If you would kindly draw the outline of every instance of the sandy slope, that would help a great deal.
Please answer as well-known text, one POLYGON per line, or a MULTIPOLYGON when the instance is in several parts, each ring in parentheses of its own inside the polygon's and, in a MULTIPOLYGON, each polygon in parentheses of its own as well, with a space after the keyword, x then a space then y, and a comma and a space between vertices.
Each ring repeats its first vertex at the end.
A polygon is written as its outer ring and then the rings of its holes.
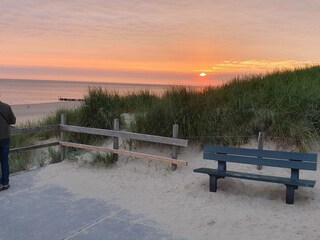
MULTIPOLYGON (((80 197, 89 197, 114 202, 136 214, 141 214, 161 224, 162 228, 178 237, 183 237, 187 239, 260 239, 320 239, 320 231, 319 227, 320 217, 320 172, 305 173, 300 176, 318 180, 315 189, 301 188, 295 193, 295 205, 285 205, 285 189, 283 185, 228 178, 224 180, 219 180, 217 193, 211 193, 208 189, 208 175, 193 173, 194 168, 205 166, 215 166, 217 164, 202 160, 202 150, 194 145, 181 152, 178 158, 189 161, 189 167, 179 167, 177 171, 172 172, 169 165, 153 161, 134 159, 126 157, 121 157, 116 167, 109 169, 80 166, 78 162, 66 161, 43 168, 38 175, 38 184, 54 184, 65 187, 71 192, 80 197)), ((170 157, 170 148, 149 147, 140 149, 141 151, 170 157)), ((264 167, 260 172, 264 174, 285 175, 289 176, 289 170, 264 167)), ((255 166, 242 166, 229 164, 227 168, 254 172, 258 172, 255 166)), ((81 158, 88 158, 91 154, 86 154, 81 158)))

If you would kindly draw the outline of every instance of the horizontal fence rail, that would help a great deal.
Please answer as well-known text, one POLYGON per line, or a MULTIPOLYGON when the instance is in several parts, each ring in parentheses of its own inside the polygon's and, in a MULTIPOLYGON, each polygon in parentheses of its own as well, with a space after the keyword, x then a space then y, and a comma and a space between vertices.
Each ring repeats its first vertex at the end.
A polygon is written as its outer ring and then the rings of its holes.
POLYGON ((188 147, 188 140, 174 138, 158 136, 128 132, 124 131, 119 131, 103 129, 91 128, 76 126, 66 125, 62 125, 61 123, 60 128, 61 131, 72 132, 91 134, 103 136, 114 137, 124 138, 138 140, 156 143, 158 143, 176 146, 184 147, 188 147))
POLYGON ((55 142, 46 143, 42 144, 39 144, 28 146, 21 147, 15 148, 10 149, 10 153, 15 153, 20 151, 24 151, 37 149, 42 148, 50 147, 59 145, 59 142, 57 141, 55 142))
POLYGON ((83 149, 89 150, 93 150, 105 152, 109 152, 113 153, 118 154, 135 157, 144 159, 157 160, 169 163, 178 165, 179 166, 187 166, 189 162, 182 160, 178 160, 170 158, 159 156, 153 155, 137 152, 130 151, 117 149, 113 149, 105 147, 94 146, 90 145, 82 144, 68 142, 64 142, 60 141, 61 146, 78 148, 83 149))
POLYGON ((31 133, 44 132, 54 131, 58 131, 60 128, 58 124, 53 124, 55 125, 38 126, 37 127, 23 128, 12 128, 11 131, 11 136, 22 134, 27 134, 31 133))

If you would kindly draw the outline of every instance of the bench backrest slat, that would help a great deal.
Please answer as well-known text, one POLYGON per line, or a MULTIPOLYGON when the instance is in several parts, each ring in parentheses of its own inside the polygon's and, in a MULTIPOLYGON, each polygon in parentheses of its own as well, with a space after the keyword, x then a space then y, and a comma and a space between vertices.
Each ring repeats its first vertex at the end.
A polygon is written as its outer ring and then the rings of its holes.
POLYGON ((251 156, 269 157, 270 158, 284 159, 299 160, 311 162, 317 162, 317 154, 309 153, 286 152, 279 151, 265 150, 254 149, 244 148, 229 147, 210 145, 205 145, 204 151, 207 152, 221 152, 229 154, 235 154, 251 156))
POLYGON ((291 168, 297 169, 312 170, 317 170, 317 154, 302 153, 286 152, 273 151, 269 150, 247 149, 242 148, 228 147, 209 145, 205 145, 203 158, 205 159, 225 161, 229 162, 242 163, 257 165, 276 167, 291 168))
POLYGON ((316 170, 316 164, 314 163, 309 162, 291 161, 285 161, 281 159, 262 158, 256 157, 237 156, 233 155, 220 154, 204 153, 203 159, 209 159, 221 161, 250 164, 255 165, 269 166, 273 167, 290 168, 297 169, 312 170, 316 170))

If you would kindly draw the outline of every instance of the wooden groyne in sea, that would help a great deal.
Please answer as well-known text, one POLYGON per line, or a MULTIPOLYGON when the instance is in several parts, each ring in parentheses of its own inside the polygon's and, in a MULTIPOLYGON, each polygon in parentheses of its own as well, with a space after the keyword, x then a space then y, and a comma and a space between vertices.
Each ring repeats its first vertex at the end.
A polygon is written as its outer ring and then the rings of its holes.
POLYGON ((58 100, 61 101, 84 101, 84 99, 69 98, 58 97, 58 100))

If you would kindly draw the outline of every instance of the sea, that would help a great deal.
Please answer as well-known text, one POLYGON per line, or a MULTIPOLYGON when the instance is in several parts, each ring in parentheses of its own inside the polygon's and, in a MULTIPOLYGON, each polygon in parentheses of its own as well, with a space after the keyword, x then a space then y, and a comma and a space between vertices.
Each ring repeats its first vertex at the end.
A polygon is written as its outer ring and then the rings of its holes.
POLYGON ((103 89, 123 95, 147 90, 151 93, 158 94, 160 95, 172 86, 166 85, 131 84, 123 83, 92 82, 68 81, 38 80, 3 79, 0 79, 0 100, 11 105, 57 102, 61 99, 82 99, 89 93, 89 88, 96 87, 102 87, 103 89))

